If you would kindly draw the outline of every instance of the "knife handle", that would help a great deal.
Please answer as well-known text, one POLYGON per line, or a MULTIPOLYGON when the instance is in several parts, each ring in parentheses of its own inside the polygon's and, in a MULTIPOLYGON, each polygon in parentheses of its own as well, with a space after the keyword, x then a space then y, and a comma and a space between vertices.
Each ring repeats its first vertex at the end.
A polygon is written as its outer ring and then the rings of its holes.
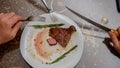
POLYGON ((117 39, 120 39, 120 35, 118 31, 113 29, 114 30, 110 30, 119 38, 117 39))

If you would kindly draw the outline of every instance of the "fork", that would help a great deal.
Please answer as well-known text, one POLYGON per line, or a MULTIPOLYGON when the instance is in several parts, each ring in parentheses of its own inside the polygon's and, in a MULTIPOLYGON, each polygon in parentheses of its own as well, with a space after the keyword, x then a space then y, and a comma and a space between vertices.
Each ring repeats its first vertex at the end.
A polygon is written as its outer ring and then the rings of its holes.
POLYGON ((26 21, 31 21, 35 20, 45 22, 45 17, 39 16, 30 16, 25 19, 19 21, 25 22, 26 21))
POLYGON ((32 21, 34 17, 35 16, 30 16, 25 19, 19 21, 25 22, 23 21, 32 21))
POLYGON ((38 21, 40 21, 45 22, 46 18, 41 16, 30 16, 25 19, 21 20, 18 20, 24 22, 23 24, 22 22, 21 29, 22 31, 29 22, 30 21, 35 21, 33 20, 38 21))
POLYGON ((45 6, 48 12, 49 14, 50 12, 50 17, 53 22, 57 21, 57 16, 56 18, 55 13, 52 9, 48 8, 48 6, 45 0, 41 0, 42 2, 45 6))

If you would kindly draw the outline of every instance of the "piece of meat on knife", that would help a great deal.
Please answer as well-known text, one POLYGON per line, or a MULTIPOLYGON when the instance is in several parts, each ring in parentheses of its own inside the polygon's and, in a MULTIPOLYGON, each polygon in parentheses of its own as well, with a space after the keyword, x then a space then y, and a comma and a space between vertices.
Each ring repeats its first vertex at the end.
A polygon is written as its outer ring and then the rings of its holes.
POLYGON ((56 40, 62 47, 66 47, 68 43, 71 38, 72 33, 76 31, 75 27, 73 25, 68 28, 60 28, 56 27, 54 28, 50 28, 49 32, 49 36, 50 36, 56 40))

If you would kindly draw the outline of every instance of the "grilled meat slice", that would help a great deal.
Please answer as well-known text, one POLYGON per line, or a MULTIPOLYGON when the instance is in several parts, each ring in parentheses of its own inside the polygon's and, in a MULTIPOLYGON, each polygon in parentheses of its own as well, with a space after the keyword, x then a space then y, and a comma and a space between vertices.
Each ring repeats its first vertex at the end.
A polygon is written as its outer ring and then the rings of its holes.
POLYGON ((50 28, 49 32, 49 36, 50 36, 56 40, 62 47, 66 47, 68 43, 71 38, 72 33, 76 31, 75 27, 73 25, 68 28, 57 28, 59 27, 54 28, 50 28))
POLYGON ((57 44, 57 41, 56 40, 52 38, 48 38, 47 41, 50 46, 53 46, 57 44))

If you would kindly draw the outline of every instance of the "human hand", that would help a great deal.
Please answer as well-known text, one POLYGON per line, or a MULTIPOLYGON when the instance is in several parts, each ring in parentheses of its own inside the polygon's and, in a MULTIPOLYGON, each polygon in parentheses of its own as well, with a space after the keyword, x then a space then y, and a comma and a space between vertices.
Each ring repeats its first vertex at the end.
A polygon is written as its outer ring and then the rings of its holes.
POLYGON ((10 13, 0 13, 0 44, 1 44, 5 43, 13 39, 16 35, 16 34, 18 31, 22 23, 22 22, 19 21, 22 20, 22 17, 17 15, 13 12, 10 13))
MULTIPOLYGON (((112 41, 114 45, 114 47, 120 54, 120 41, 115 34, 111 31, 107 33, 110 35, 108 36, 110 36, 112 41)), ((117 30, 120 35, 120 26, 117 30)))

